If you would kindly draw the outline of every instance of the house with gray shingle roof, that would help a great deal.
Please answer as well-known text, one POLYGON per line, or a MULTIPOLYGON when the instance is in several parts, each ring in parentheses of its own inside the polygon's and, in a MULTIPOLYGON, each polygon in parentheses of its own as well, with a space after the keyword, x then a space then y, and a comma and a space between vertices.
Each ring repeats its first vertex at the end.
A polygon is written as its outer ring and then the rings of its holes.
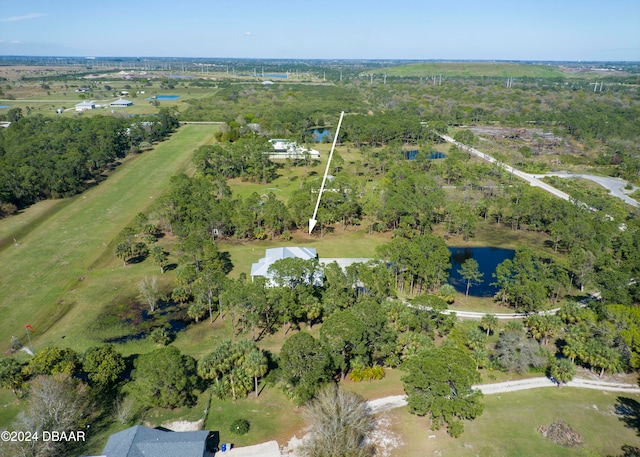
POLYGON ((111 435, 102 453, 103 457, 203 457, 207 455, 206 446, 210 431, 175 432, 165 429, 153 429, 142 425, 138 425, 111 435))

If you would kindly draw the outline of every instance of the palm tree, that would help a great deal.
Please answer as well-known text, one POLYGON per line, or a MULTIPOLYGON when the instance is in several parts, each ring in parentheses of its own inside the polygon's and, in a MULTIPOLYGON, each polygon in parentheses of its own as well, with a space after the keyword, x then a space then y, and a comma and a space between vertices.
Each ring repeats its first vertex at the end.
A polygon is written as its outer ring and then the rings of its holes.
POLYGON ((558 388, 570 381, 574 376, 576 372, 575 365, 569 359, 563 358, 554 360, 550 368, 550 374, 557 382, 558 388))
POLYGON ((132 253, 132 247, 130 242, 124 241, 117 244, 115 251, 116 256, 123 259, 123 266, 126 266, 127 260, 131 257, 132 253))
POLYGON ((498 327, 498 320, 496 316, 492 314, 485 314, 482 318, 480 322, 482 329, 486 331, 488 337, 490 333, 494 333, 498 327))
POLYGON ((255 386, 255 391, 256 399, 258 396, 258 378, 263 376, 267 373, 268 369, 268 362, 267 358, 262 351, 256 349, 248 354, 244 363, 244 368, 247 374, 253 377, 255 386))
POLYGON ((213 351, 200 359, 198 363, 198 374, 205 379, 216 379, 216 385, 219 385, 220 378, 231 368, 231 358, 232 352, 231 350, 232 344, 230 340, 226 339, 213 351))

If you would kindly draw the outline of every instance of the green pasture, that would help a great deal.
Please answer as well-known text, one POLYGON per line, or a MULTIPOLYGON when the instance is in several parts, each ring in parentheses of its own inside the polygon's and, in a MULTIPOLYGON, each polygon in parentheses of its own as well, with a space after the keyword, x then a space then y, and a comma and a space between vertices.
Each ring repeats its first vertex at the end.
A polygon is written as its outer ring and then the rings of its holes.
POLYGON ((390 67, 378 70, 376 73, 383 73, 389 76, 410 77, 429 77, 442 75, 443 78, 448 77, 494 77, 505 78, 509 77, 520 78, 524 77, 539 78, 545 78, 560 77, 567 76, 557 67, 541 65, 498 62, 429 62, 390 67))
MULTIPOLYGON (((3 290, 0 301, 0 308, 3 318, 0 322, 0 347, 7 349, 11 335, 24 338, 24 325, 29 322, 36 330, 34 342, 37 350, 40 335, 65 316, 65 323, 72 335, 83 335, 97 310, 119 294, 123 281, 126 285, 127 269, 113 255, 113 239, 138 213, 146 210, 153 201, 166 190, 170 177, 189 168, 192 150, 211 141, 216 128, 211 126, 189 125, 182 128, 167 141, 141 155, 131 157, 105 181, 68 201, 61 201, 36 208, 36 215, 30 216, 31 208, 27 209, 17 222, 11 218, 0 221, 0 229, 4 242, 0 251, 0 276, 3 290), (29 223, 39 219, 38 226, 29 231, 29 223), (57 205, 66 205, 63 211, 55 212, 53 208, 57 205), (103 264, 107 258, 106 269, 99 271, 94 268, 103 264)), ((58 324, 55 332, 63 332, 59 337, 70 334, 58 324)), ((141 267, 157 272, 148 262, 141 267)), ((74 340, 66 340, 66 344, 74 347, 74 340)))
POLYGON ((483 400, 485 407, 484 413, 474 421, 465 422, 465 431, 459 439, 450 438, 444 429, 435 432, 429 430, 429 422, 427 418, 409 415, 406 407, 387 413, 391 420, 393 430, 404 444, 394 451, 405 457, 416 457, 425 455, 499 457, 532 457, 542 456, 557 457, 621 455, 621 446, 626 445, 639 446, 638 429, 628 428, 615 411, 618 397, 624 397, 639 401, 640 396, 574 388, 543 388, 504 394, 485 396, 483 400), (546 439, 537 430, 539 426, 547 426, 556 421, 564 421, 583 436, 583 445, 575 448, 565 448, 546 439), (429 435, 436 435, 430 440, 429 435))
MULTIPOLYGON (((76 93, 75 88, 84 86, 82 81, 72 87, 68 87, 58 82, 50 83, 50 90, 42 90, 37 83, 26 83, 34 86, 27 97, 18 97, 14 100, 0 99, 0 105, 8 105, 12 108, 22 108, 23 115, 32 114, 57 115, 56 110, 60 108, 65 108, 63 116, 81 116, 110 115, 113 109, 114 114, 128 115, 132 114, 139 115, 156 114, 161 107, 175 107, 178 111, 182 111, 189 107, 188 101, 211 96, 216 92, 217 88, 191 87, 185 84, 175 86, 174 89, 160 88, 160 81, 153 81, 154 86, 146 87, 141 81, 128 81, 102 81, 98 87, 91 93, 76 93), (130 94, 121 97, 133 102, 132 107, 112 108, 107 105, 120 97, 113 95, 114 91, 118 93, 123 90, 127 90, 130 94), (75 105, 83 101, 93 101, 102 107, 76 114, 75 105), (176 95, 180 98, 173 100, 158 100, 159 105, 156 107, 149 98, 163 95, 176 95), (106 91, 101 88, 103 84, 111 85, 112 90, 106 91), (130 89, 124 89, 124 85, 130 85, 130 89), (144 91, 144 94, 135 94, 139 91, 144 91)), ((7 110, 1 109, 0 115, 7 110)), ((86 82, 87 87, 91 82, 86 82)))

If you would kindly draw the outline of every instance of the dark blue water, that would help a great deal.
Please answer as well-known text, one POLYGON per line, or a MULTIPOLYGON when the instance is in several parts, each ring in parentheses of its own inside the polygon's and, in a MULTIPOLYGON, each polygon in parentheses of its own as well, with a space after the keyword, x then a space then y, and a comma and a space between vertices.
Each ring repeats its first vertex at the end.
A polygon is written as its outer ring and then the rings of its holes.
POLYGON ((450 274, 449 282, 458 292, 465 293, 466 289, 466 282, 458 272, 462 265, 467 259, 472 258, 478 262, 480 271, 484 274, 482 283, 476 285, 472 284, 469 291, 469 295, 479 297, 493 297, 499 288, 488 285, 496 280, 492 276, 495 271, 497 265, 508 259, 513 259, 515 252, 514 250, 489 247, 463 248, 455 247, 449 247, 452 267, 450 274))
POLYGON ((289 74, 285 73, 269 73, 259 74, 255 73, 251 76, 259 76, 269 78, 274 78, 287 79, 289 74))
MULTIPOLYGON (((432 151, 428 157, 428 161, 429 160, 441 159, 446 158, 446 154, 436 151, 432 151)), ((415 160, 416 157, 418 153, 418 150, 411 150, 407 151, 404 151, 405 159, 410 160, 415 160)))
POLYGON ((330 136, 331 133, 329 129, 323 128, 315 128, 313 129, 309 129, 308 132, 312 132, 311 133, 315 142, 321 142, 325 139, 323 138, 330 136))
POLYGON ((148 98, 144 99, 146 100, 150 100, 154 99, 161 100, 175 100, 179 98, 179 96, 175 95, 157 95, 159 96, 148 98))

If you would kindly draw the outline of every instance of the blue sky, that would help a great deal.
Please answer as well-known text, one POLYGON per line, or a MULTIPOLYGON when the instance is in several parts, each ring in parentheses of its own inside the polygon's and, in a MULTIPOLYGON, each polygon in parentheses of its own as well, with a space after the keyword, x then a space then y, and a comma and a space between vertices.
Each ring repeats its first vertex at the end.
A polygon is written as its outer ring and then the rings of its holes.
POLYGON ((334 0, 312 2, 308 0, 187 0, 183 1, 117 0, 0 0, 0 55, 131 56, 152 56, 266 58, 406 59, 587 60, 640 60, 640 0, 509 0, 392 0, 388 1, 334 0))

